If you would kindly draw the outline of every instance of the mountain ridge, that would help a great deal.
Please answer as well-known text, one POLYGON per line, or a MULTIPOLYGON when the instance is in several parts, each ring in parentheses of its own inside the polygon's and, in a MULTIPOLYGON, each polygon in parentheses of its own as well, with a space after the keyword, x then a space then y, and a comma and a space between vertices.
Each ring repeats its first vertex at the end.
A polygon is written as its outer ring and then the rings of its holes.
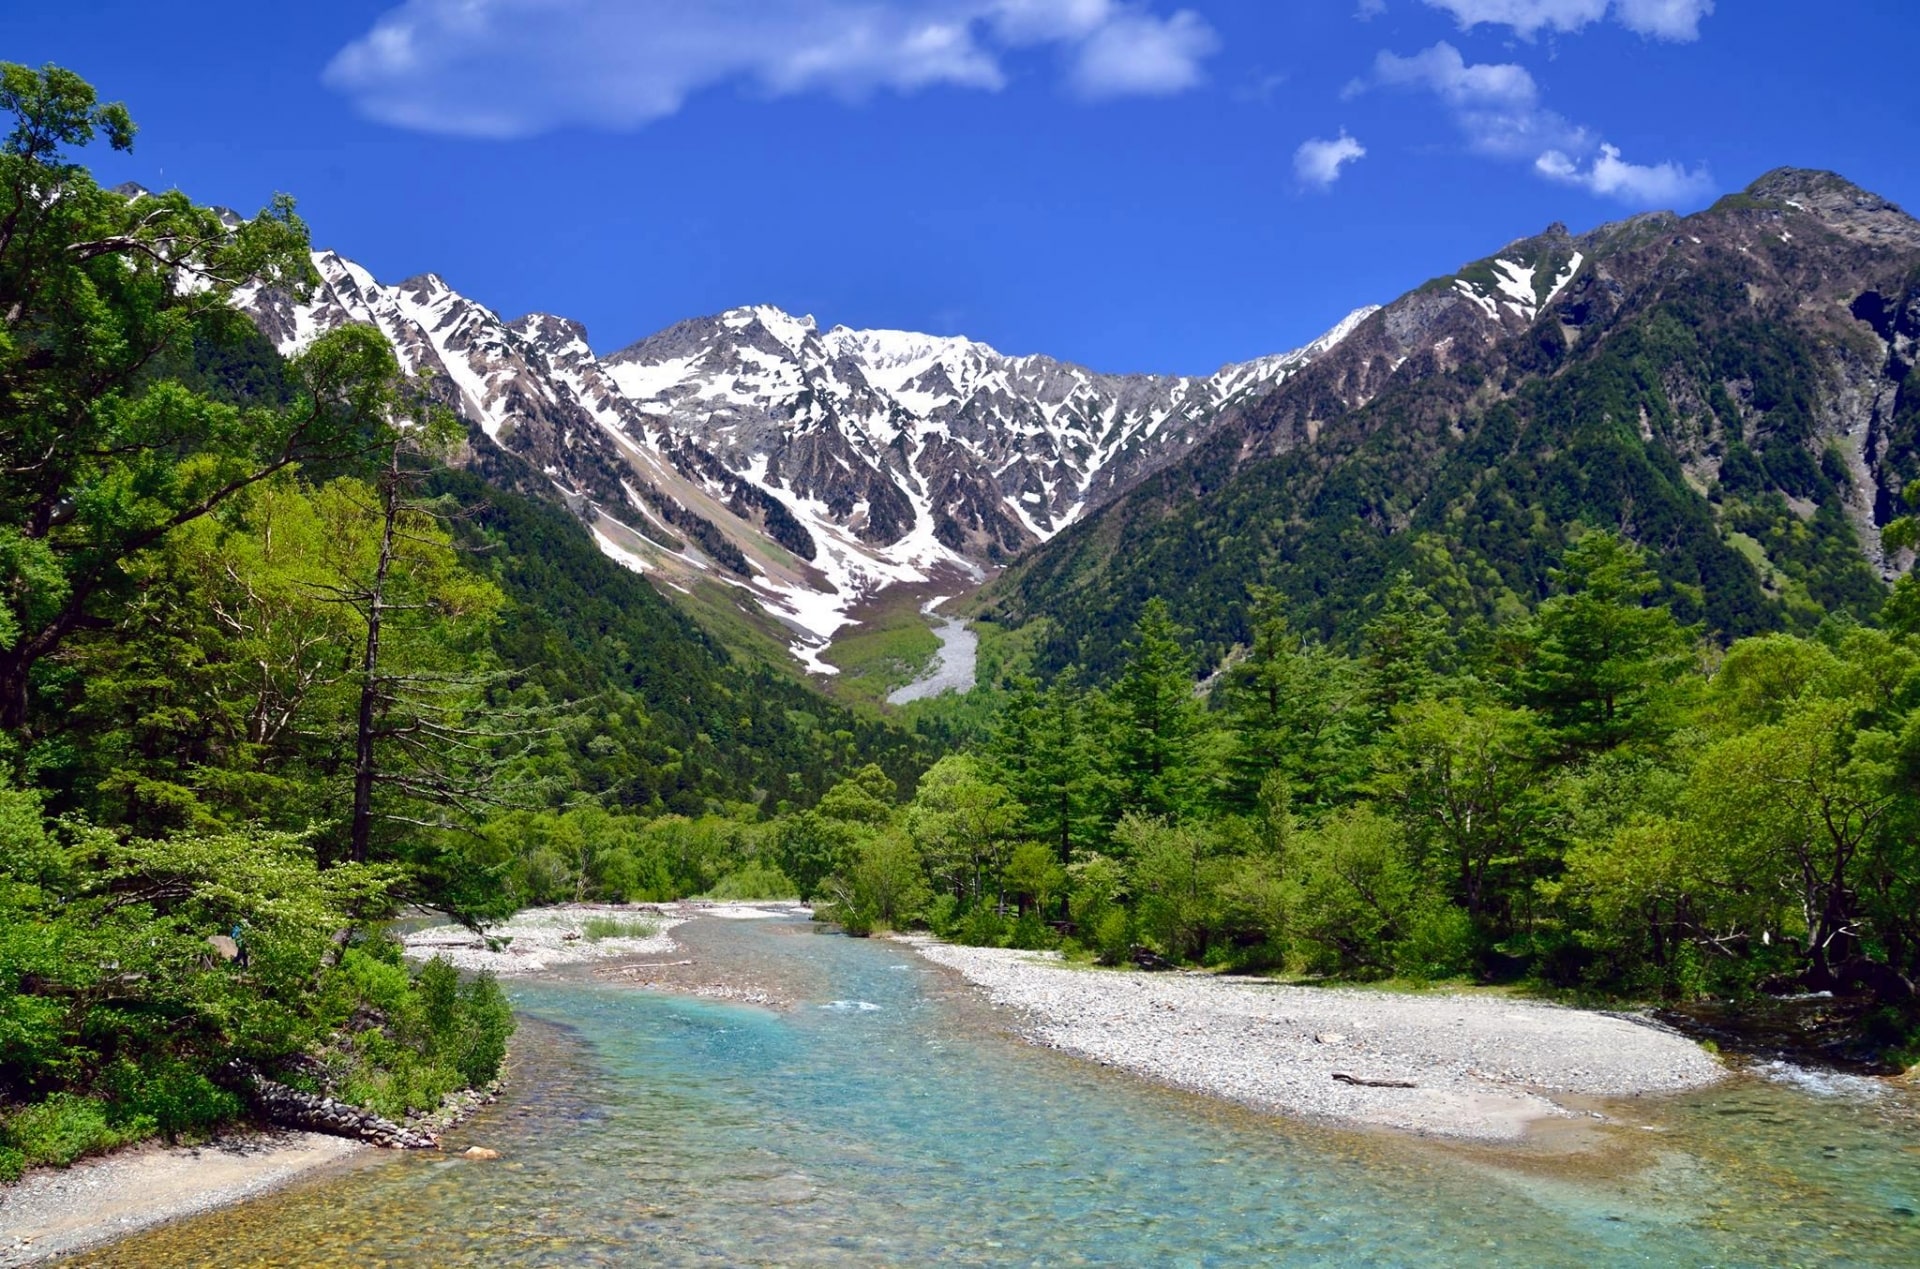
POLYGON ((1303 349, 1226 367, 1213 377, 1106 375, 1039 355, 1007 357, 979 341, 906 332, 829 329, 764 304, 686 320, 601 358, 578 322, 541 312, 506 321, 428 271, 388 286, 333 250, 313 253, 321 285, 309 300, 254 289, 237 300, 282 353, 295 353, 320 332, 349 321, 382 329, 408 370, 433 376, 443 399, 472 424, 470 461, 525 489, 544 485, 586 521, 605 552, 674 589, 717 580, 791 629, 794 653, 813 671, 831 672, 816 654, 862 600, 885 587, 951 577, 971 584, 1196 443, 1223 408, 1280 382, 1345 337, 1364 309, 1303 349))
POLYGON ((1182 605, 1212 661, 1243 639, 1246 584, 1261 581, 1295 597, 1302 625, 1329 637, 1351 633, 1367 602, 1404 566, 1451 600, 1457 616, 1518 611, 1540 598, 1572 525, 1610 527, 1655 548, 1678 609, 1721 635, 1808 625, 1830 610, 1869 616, 1902 559, 1883 559, 1877 538, 1906 479, 1920 474, 1920 403, 1906 373, 1920 321, 1920 226, 1896 206, 1830 173, 1779 168, 1692 217, 1651 212, 1574 236, 1559 224, 1415 288, 1363 322, 1340 346, 1261 398, 1223 416, 1206 442, 1020 560, 981 595, 980 611, 1015 624, 1048 619, 1042 662, 1101 670, 1118 654, 1121 633, 1150 593, 1182 605), (1513 294, 1529 276, 1536 304, 1513 294))

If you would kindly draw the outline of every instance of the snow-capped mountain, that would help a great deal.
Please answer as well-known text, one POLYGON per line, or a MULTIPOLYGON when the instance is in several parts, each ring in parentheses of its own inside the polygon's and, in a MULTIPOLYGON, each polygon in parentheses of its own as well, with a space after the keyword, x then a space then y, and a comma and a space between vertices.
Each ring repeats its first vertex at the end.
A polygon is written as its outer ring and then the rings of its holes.
POLYGON ((978 341, 893 331, 819 330, 812 319, 757 306, 684 322, 601 359, 578 323, 541 313, 507 322, 429 273, 389 286, 334 252, 313 256, 323 284, 303 303, 274 292, 245 292, 237 299, 284 354, 297 353, 321 333, 346 323, 370 323, 386 334, 408 371, 427 374, 472 427, 476 462, 523 461, 582 514, 609 555, 683 589, 702 576, 740 587, 797 633, 796 653, 821 670, 813 655, 863 598, 889 585, 964 573, 975 577, 1051 536, 1197 444, 1224 410, 1270 391, 1337 344, 1374 309, 1361 309, 1305 348, 1227 367, 1210 377, 1106 375, 1040 356, 1009 357, 978 341))

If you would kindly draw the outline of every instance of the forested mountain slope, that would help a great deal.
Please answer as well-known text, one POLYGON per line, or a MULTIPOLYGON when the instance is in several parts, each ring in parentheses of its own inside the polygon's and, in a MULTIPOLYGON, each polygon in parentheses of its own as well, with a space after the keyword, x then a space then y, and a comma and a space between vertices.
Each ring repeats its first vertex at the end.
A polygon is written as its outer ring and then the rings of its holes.
POLYGON ((1902 483, 1920 473, 1920 389, 1907 376, 1920 323, 1920 225, 1893 205, 1830 174, 1781 168, 1695 216, 1648 214, 1574 238, 1560 225, 1420 287, 1368 318, 1345 341, 1270 394, 1231 413, 1193 453, 1022 559, 984 593, 983 612, 1015 624, 1047 619, 1041 664, 1106 670, 1145 600, 1159 594, 1198 632, 1208 662, 1247 638, 1247 587, 1266 583, 1286 595, 1296 625, 1340 637, 1402 568, 1459 615, 1512 616, 1537 602, 1575 524, 1607 528, 1651 549, 1675 614, 1722 637, 1813 625, 1825 612, 1872 614, 1894 562, 1881 558, 1877 527, 1892 517, 1902 483))

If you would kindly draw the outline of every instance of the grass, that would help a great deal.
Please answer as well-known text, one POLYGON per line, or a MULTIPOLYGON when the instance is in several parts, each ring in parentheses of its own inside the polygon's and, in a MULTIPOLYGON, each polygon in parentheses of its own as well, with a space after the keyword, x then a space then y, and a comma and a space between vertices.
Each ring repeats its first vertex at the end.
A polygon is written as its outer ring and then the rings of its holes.
POLYGON ((830 687, 835 695, 882 702, 889 693, 916 680, 929 668, 941 644, 919 607, 926 597, 916 588, 902 588, 899 593, 857 615, 861 621, 832 643, 820 658, 842 670, 830 687))
POLYGON ((649 938, 658 933, 659 928, 656 922, 644 919, 624 921, 618 918, 607 916, 588 917, 582 927, 583 937, 591 943, 611 938, 625 938, 640 939, 649 938))

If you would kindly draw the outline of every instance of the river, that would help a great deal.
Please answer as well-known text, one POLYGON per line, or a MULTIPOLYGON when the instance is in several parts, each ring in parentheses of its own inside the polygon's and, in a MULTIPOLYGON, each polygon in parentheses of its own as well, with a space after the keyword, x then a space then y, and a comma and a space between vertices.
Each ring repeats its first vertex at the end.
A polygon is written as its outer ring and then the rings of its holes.
POLYGON ((936 620, 932 630, 941 643, 933 662, 924 676, 888 695, 889 704, 902 704, 937 696, 948 691, 967 693, 975 684, 978 636, 962 619, 939 614, 935 610, 947 597, 938 597, 921 606, 922 613, 936 620))
POLYGON ((127 1266, 512 1266, 752 1264, 1533 1265, 1920 1264, 1920 1136, 1909 1101, 1864 1081, 1817 1081, 1808 1088, 1744 1077, 1703 1093, 1636 1107, 1636 1125, 1598 1155, 1477 1149, 1286 1122, 1155 1086, 1019 1042, 974 992, 897 945, 826 934, 803 922, 705 920, 676 930, 691 957, 771 988, 794 1003, 784 1012, 661 995, 580 978, 512 985, 523 1019, 512 1092, 448 1140, 450 1150, 479 1142, 503 1153, 494 1163, 427 1154, 377 1156, 367 1165, 118 1244, 81 1263, 127 1266))

